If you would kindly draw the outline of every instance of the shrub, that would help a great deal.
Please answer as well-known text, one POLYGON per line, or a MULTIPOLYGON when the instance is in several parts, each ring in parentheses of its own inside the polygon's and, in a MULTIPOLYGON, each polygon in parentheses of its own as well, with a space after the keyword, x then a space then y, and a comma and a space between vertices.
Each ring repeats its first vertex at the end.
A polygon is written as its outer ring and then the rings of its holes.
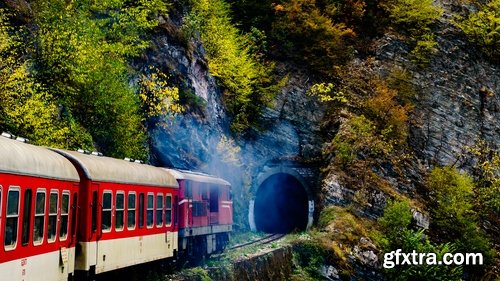
POLYGON ((427 183, 431 196, 436 207, 433 210, 433 219, 430 224, 445 237, 447 241, 456 241, 458 250, 466 252, 481 252, 491 258, 491 246, 489 242, 477 225, 477 215, 473 209, 473 193, 474 183, 471 177, 465 174, 459 173, 455 168, 449 167, 441 168, 437 167, 432 170, 427 183))
POLYGON ((443 15, 443 8, 434 6, 433 0, 390 0, 383 5, 389 13, 392 21, 397 25, 402 27, 412 35, 421 35, 429 31, 429 26, 443 15))
POLYGON ((456 25, 461 29, 471 42, 479 46, 485 54, 496 61, 498 61, 498 55, 500 55, 500 0, 493 0, 481 6, 479 11, 471 14, 466 18, 457 18, 456 25))
POLYGON ((28 138, 33 144, 61 147, 77 147, 88 148, 92 146, 91 138, 85 130, 70 120, 62 120, 62 115, 53 96, 37 82, 30 71, 33 66, 32 61, 25 59, 27 50, 25 46, 29 44, 23 40, 22 28, 15 29, 8 23, 7 12, 0 8, 0 131, 7 131, 28 138))
POLYGON ((318 8, 315 1, 297 0, 292 0, 282 4, 275 5, 276 19, 273 23, 271 35, 280 47, 280 53, 299 62, 308 65, 312 71, 328 76, 335 76, 335 66, 343 64, 351 58, 352 53, 352 49, 346 41, 355 36, 354 32, 343 23, 335 23, 318 8))
POLYGON ((185 32, 191 37, 195 36, 195 32, 199 32, 203 44, 206 49, 210 73, 219 79, 224 90, 223 95, 223 101, 228 111, 233 118, 232 127, 233 131, 241 133, 253 127, 257 127, 259 118, 264 107, 268 106, 274 96, 283 85, 284 81, 279 82, 273 79, 274 64, 259 62, 250 52, 248 44, 244 37, 240 35, 239 31, 231 22, 229 6, 222 0, 211 0, 207 1, 193 0, 191 4, 191 11, 185 19, 185 32))
POLYGON ((369 118, 376 123, 377 131, 384 139, 388 143, 392 145, 399 145, 406 142, 408 128, 407 124, 408 114, 412 107, 408 105, 401 105, 398 101, 398 91, 392 89, 387 86, 385 82, 373 79, 372 84, 374 88, 373 93, 364 101, 364 110, 369 118))
POLYGON ((130 157, 146 159, 147 155, 145 130, 142 123, 143 117, 139 111, 140 104, 135 87, 130 85, 131 73, 127 60, 138 55, 148 44, 144 37, 152 28, 158 24, 157 15, 166 11, 166 5, 162 0, 142 1, 109 0, 97 2, 85 0, 77 3, 59 0, 32 2, 35 21, 37 25, 35 59, 36 77, 59 102, 67 119, 82 127, 91 135, 97 149, 108 155, 118 157, 130 157))
POLYGON ((403 238, 403 233, 408 230, 412 220, 412 216, 410 206, 408 201, 389 201, 385 207, 383 216, 378 219, 378 221, 384 232, 386 233, 387 237, 391 242, 391 246, 396 248, 398 247, 402 247, 404 243, 403 238))
POLYGON ((429 64, 431 60, 431 55, 436 53, 437 49, 435 47, 437 43, 433 35, 427 32, 418 39, 414 48, 410 53, 411 58, 414 63, 420 66, 425 66, 429 64))
POLYGON ((358 156, 365 157, 369 156, 384 155, 388 154, 392 149, 392 147, 383 141, 376 133, 376 128, 373 122, 362 115, 352 117, 344 124, 341 127, 339 131, 334 138, 328 151, 335 152, 336 158, 340 163, 345 164, 350 163, 358 158, 358 156))
MULTIPOLYGON (((410 206, 408 201, 405 200, 401 201, 389 201, 384 211, 384 215, 378 220, 386 237, 387 244, 385 246, 385 251, 388 252, 400 249, 404 253, 410 253, 414 251, 418 253, 436 253, 438 260, 442 259, 444 254, 457 251, 455 245, 451 243, 437 244, 432 244, 424 234, 424 230, 416 231, 410 228, 412 217, 410 206)), ((437 265, 414 265, 412 266, 397 266, 391 269, 386 270, 387 277, 391 280, 461 280, 462 274, 462 267, 456 266, 449 266, 445 267, 437 265)))

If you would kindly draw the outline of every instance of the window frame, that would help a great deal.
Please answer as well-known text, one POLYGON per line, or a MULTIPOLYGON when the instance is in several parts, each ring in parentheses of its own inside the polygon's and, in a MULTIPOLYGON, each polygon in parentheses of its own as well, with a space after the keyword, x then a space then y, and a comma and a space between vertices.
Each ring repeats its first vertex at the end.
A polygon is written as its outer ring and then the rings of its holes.
POLYGON ((46 225, 47 204, 47 189, 45 188, 37 188, 35 195, 34 215, 32 237, 33 245, 36 246, 43 244, 46 234, 46 230, 45 223, 46 225), (36 220, 37 216, 39 217, 43 217, 43 227, 42 236, 40 240, 35 240, 35 232, 36 220), (38 213, 37 210, 38 194, 44 194, 44 207, 43 214, 38 213))
POLYGON ((164 216, 164 212, 165 212, 163 199, 164 197, 163 193, 157 193, 155 197, 155 224, 157 228, 160 228, 164 226, 165 225, 164 216), (161 212, 160 218, 161 220, 159 224, 158 220, 158 212, 161 212), (158 203, 161 202, 161 205, 159 210, 158 203), (158 199, 161 198, 161 200, 158 199))
POLYGON ((115 220, 114 224, 115 228, 115 231, 120 232, 124 230, 125 226, 125 194, 124 190, 117 190, 115 196, 115 203, 114 207, 115 211, 114 220, 115 220), (120 228, 117 227, 117 221, 118 215, 117 217, 118 211, 121 211, 122 213, 122 224, 120 228), (118 209, 118 196, 121 195, 123 196, 122 207, 121 209, 118 209))
POLYGON ((146 198, 146 228, 149 229, 153 228, 155 224, 154 216, 155 206, 155 194, 152 192, 148 192, 146 198), (152 213, 151 218, 151 224, 149 224, 148 219, 148 212, 150 212, 152 213), (149 198, 152 197, 152 205, 150 208, 149 203, 150 202, 149 198))
POLYGON ((49 243, 53 243, 57 240, 58 234, 58 226, 60 223, 59 214, 60 204, 59 195, 59 191, 55 189, 51 189, 49 195, 47 218, 47 242, 49 243), (51 216, 55 216, 55 229, 54 234, 55 234, 53 239, 50 239, 50 235, 49 231, 50 227, 50 220, 51 216), (56 206, 55 213, 51 213, 51 201, 53 193, 57 196, 56 201, 56 206))
POLYGON ((15 239, 16 239, 14 244, 10 245, 5 245, 5 239, 6 237, 5 232, 7 229, 7 224, 4 230, 4 234, 2 243, 4 244, 4 250, 6 251, 10 251, 15 250, 19 241, 18 237, 19 235, 19 230, 20 226, 19 219, 20 215, 21 199, 21 190, 20 186, 9 186, 7 190, 6 205, 6 214, 5 216, 6 224, 8 219, 13 217, 17 217, 16 232, 15 239), (18 194, 17 207, 17 214, 15 215, 8 215, 9 200, 9 194, 12 190, 12 192, 17 192, 18 194))
POLYGON ((101 228, 101 232, 106 233, 108 233, 112 231, 113 227, 113 194, 112 190, 104 190, 102 194, 102 204, 100 218, 101 216, 101 222, 100 220, 101 228), (103 218, 104 212, 109 212, 110 218, 109 223, 110 221, 110 223, 109 227, 104 229, 102 226, 103 226, 103 218), (106 194, 110 194, 110 208, 104 208, 104 198, 106 194))
POLYGON ((127 212, 127 229, 130 230, 135 230, 137 226, 137 194, 135 191, 131 191, 127 193, 127 204, 126 208, 127 212), (130 211, 133 211, 134 215, 134 222, 133 226, 130 226, 129 221, 129 215, 128 215, 130 211), (129 202, 130 203, 129 199, 132 194, 134 197, 134 207, 135 208, 131 209, 130 208, 129 202))
POLYGON ((60 206, 59 227, 59 232, 55 235, 59 237, 59 241, 66 241, 68 237, 68 233, 70 232, 70 217, 71 199, 71 195, 69 190, 63 190, 61 194, 61 198, 60 202, 61 202, 60 206), (67 220, 66 233, 63 237, 61 234, 62 229, 62 218, 63 216, 67 216, 67 220), (68 197, 67 213, 63 215, 63 208, 62 208, 64 200, 63 201, 64 195, 68 197))
POLYGON ((172 224, 172 214, 173 216, 172 210, 173 198, 171 193, 167 193, 166 195, 165 193, 165 219, 164 217, 165 225, 167 226, 171 226, 172 224), (170 220, 167 219, 167 214, 169 210, 170 212, 170 220), (170 207, 168 207, 167 201, 168 199, 166 198, 170 198, 170 207))

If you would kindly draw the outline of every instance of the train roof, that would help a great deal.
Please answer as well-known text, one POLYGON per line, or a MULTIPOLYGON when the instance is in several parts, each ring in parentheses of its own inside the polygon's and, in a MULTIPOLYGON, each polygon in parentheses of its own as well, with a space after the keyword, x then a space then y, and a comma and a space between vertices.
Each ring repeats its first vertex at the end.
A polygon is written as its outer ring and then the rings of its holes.
POLYGON ((228 182, 220 178, 210 175, 202 173, 184 170, 170 169, 166 168, 162 168, 162 169, 167 171, 173 175, 176 179, 181 180, 183 179, 188 180, 205 183, 210 183, 214 184, 230 186, 231 184, 228 182))
POLYGON ((41 147, 29 144, 4 137, 0 137, 0 172, 27 175, 61 180, 78 181, 80 180, 77 170, 69 160, 62 156, 44 147, 41 147))
POLYGON ((75 151, 71 151, 58 149, 52 149, 67 158, 80 167, 83 173, 86 178, 95 181, 119 183, 167 187, 178 187, 178 184, 175 178, 171 175, 156 167, 145 164, 142 164, 114 158, 86 154, 75 151))

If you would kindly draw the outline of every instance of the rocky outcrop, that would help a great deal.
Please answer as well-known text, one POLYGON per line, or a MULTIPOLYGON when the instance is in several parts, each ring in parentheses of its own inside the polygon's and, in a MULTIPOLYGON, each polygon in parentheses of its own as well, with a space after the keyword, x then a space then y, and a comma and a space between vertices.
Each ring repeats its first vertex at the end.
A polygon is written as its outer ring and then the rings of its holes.
POLYGON ((500 89, 500 68, 482 57, 480 51, 466 41, 460 33, 447 19, 443 19, 439 24, 436 31, 437 51, 432 57, 430 64, 424 68, 418 68, 408 60, 409 46, 395 36, 386 35, 377 42, 375 60, 375 66, 381 74, 387 73, 395 67, 407 69, 412 76, 414 84, 419 91, 415 99, 415 109, 412 117, 411 132, 409 139, 410 144, 423 160, 430 164, 450 165, 456 163, 460 155, 465 152, 466 147, 474 144, 480 138, 495 146, 500 143, 500 89))
MULTIPOLYGON (((153 157, 153 162, 158 165, 203 171, 216 174, 230 180, 234 179, 235 187, 239 188, 244 173, 253 173, 269 161, 284 158, 293 158, 310 159, 321 155, 320 121, 323 117, 324 107, 314 98, 305 94, 310 83, 306 75, 299 73, 290 73, 288 83, 278 94, 271 107, 266 109, 262 117, 262 131, 256 133, 250 138, 234 138, 229 129, 231 120, 224 108, 222 97, 222 89, 218 86, 215 78, 209 73, 204 50, 200 42, 192 41, 187 43, 179 41, 177 34, 181 25, 181 19, 172 19, 162 19, 163 30, 154 37, 154 45, 142 63, 145 66, 153 65, 170 74, 172 82, 180 88, 183 95, 194 100, 183 114, 179 114, 172 120, 166 120, 166 126, 157 126, 151 129, 153 157), (220 148, 228 143, 239 148, 238 155, 240 171, 232 169, 226 171, 220 168, 224 161, 226 150, 220 148)), ((284 66, 277 70, 283 75, 288 73, 284 66)))

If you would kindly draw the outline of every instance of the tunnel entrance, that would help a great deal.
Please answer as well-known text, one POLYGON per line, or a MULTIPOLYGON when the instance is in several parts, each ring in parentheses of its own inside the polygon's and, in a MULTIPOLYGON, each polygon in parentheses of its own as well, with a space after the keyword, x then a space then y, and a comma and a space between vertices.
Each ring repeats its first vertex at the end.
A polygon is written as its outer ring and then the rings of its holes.
POLYGON ((269 233, 288 233, 294 230, 306 230, 308 223, 308 216, 309 212, 308 205, 308 196, 304 187, 294 176, 284 173, 277 173, 269 177, 259 186, 255 197, 254 210, 255 226, 257 230, 269 233))

